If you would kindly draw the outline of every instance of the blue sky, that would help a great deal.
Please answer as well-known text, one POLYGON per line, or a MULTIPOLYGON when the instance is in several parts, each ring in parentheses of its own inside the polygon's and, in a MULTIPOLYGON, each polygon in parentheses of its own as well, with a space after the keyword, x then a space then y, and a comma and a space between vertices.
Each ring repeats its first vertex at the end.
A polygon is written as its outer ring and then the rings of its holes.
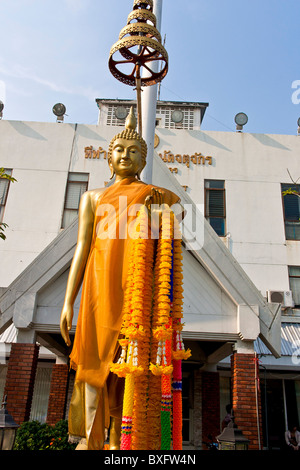
MULTIPOLYGON (((297 134, 297 121, 300 116, 300 48, 299 33, 300 15, 299 2, 291 0, 163 0, 162 36, 166 35, 166 46, 169 56, 169 71, 161 86, 161 100, 209 102, 209 106, 203 124, 202 130, 235 131, 234 117, 237 112, 244 112, 250 117, 244 132, 279 134, 297 134)), ((126 25, 127 17, 133 6, 133 0, 0 0, 1 35, 0 60, 0 99, 5 102, 4 119, 55 122, 52 106, 58 102, 65 103, 67 110, 66 122, 96 124, 98 115, 95 98, 136 98, 132 88, 117 81, 108 70, 108 59, 111 46, 117 41, 120 30, 126 25)))

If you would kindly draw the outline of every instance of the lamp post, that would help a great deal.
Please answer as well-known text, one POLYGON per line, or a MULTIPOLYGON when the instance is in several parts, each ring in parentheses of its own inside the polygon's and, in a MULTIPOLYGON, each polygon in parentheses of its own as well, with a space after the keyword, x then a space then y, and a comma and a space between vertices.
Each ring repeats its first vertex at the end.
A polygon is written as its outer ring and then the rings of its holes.
POLYGON ((6 403, 7 396, 5 396, 2 405, 0 412, 0 450, 12 450, 14 443, 18 426, 13 419, 6 409, 6 403))
POLYGON ((219 436, 217 436, 217 440, 219 444, 219 450, 248 450, 248 446, 250 441, 244 436, 242 432, 237 426, 234 422, 234 417, 232 417, 232 420, 219 436))

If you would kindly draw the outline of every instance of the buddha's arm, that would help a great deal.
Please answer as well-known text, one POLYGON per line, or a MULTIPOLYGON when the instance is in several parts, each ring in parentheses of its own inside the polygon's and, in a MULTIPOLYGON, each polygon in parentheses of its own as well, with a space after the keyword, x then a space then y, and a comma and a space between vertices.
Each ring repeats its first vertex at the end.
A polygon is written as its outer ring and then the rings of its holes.
POLYGON ((75 300, 81 285, 90 249, 92 236, 94 217, 91 194, 87 192, 83 194, 80 202, 78 220, 78 236, 77 243, 70 269, 66 290, 64 305, 61 313, 60 326, 62 337, 68 346, 71 344, 69 336, 69 330, 71 329, 73 316, 73 308, 75 300))

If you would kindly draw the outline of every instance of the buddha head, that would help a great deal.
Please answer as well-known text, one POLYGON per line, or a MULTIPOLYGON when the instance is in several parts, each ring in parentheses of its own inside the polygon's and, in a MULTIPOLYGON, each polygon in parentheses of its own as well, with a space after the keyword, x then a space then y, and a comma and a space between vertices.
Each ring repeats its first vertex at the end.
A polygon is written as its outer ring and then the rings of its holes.
POLYGON ((108 151, 108 162, 111 172, 111 180, 115 175, 122 179, 122 178, 134 176, 140 179, 140 174, 145 166, 146 165, 147 145, 143 138, 136 131, 136 119, 134 115, 133 109, 132 107, 125 123, 125 129, 121 132, 113 137, 110 143, 108 151))

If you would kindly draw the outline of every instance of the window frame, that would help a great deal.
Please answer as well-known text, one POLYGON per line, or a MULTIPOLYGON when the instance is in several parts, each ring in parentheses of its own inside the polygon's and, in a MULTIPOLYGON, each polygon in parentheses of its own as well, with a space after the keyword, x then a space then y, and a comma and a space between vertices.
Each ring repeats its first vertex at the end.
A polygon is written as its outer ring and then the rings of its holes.
MULTIPOLYGON (((285 233, 285 239, 288 240, 295 241, 299 241, 300 239, 300 184, 297 184, 281 183, 281 190, 282 202, 283 218, 285 233), (284 195, 283 196, 283 192, 289 188, 294 189, 299 192, 299 196, 295 195, 294 196, 299 198, 299 218, 294 220, 292 219, 287 219, 286 216, 285 198, 289 196, 289 195, 290 194, 284 195), (290 224, 290 226, 298 227, 299 229, 299 238, 295 237, 297 236, 291 237, 287 232, 287 225, 290 224)), ((292 193, 290 196, 293 196, 292 193)), ((294 230, 294 234, 296 233, 294 230)))
POLYGON ((226 235, 226 197, 225 180, 211 179, 205 179, 204 182, 204 215, 206 219, 210 224, 217 234, 217 235, 221 237, 225 237, 226 235), (222 191, 223 193, 223 216, 211 216, 207 214, 208 194, 209 191, 222 191), (218 234, 210 222, 209 219, 222 219, 224 222, 224 227, 223 234, 218 234), (206 187, 206 184, 215 181, 220 183, 224 183, 222 188, 214 187, 206 187))
MULTIPOLYGON (((299 301, 299 303, 296 302, 298 295, 300 299, 300 296, 300 266, 294 265, 289 265, 288 267, 289 285, 290 289, 292 292, 293 299, 295 303, 294 309, 295 308, 300 308, 300 300, 299 301), (299 279, 299 296, 297 293, 292 287, 291 279, 299 279), (291 274, 291 270, 294 268, 298 268, 299 270, 299 274, 291 274)), ((298 289, 297 290, 298 292, 298 289)))
POLYGON ((61 229, 64 229, 68 227, 68 225, 64 226, 64 220, 66 212, 67 211, 77 212, 75 213, 78 214, 79 210, 79 206, 80 200, 79 198, 77 210, 76 208, 71 208, 67 207, 67 201, 68 191, 71 185, 81 184, 81 185, 85 183, 86 184, 86 188, 84 192, 88 190, 89 180, 89 173, 81 172, 69 172, 68 175, 65 192, 64 204, 62 217, 61 222, 61 229), (72 175, 77 175, 84 175, 87 177, 86 181, 82 180, 71 180, 70 177, 72 175))

